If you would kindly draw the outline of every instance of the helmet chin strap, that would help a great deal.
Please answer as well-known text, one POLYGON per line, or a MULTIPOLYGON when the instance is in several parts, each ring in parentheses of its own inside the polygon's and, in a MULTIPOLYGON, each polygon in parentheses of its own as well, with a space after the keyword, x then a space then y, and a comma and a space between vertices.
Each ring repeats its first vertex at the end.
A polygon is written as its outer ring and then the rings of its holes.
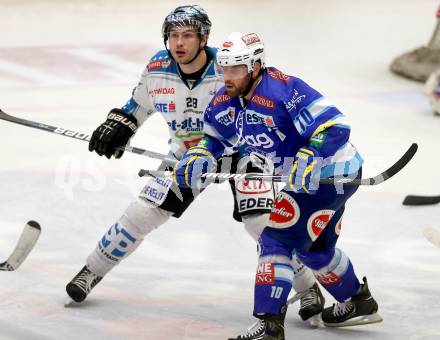
POLYGON ((248 73, 249 77, 249 80, 247 85, 245 89, 241 95, 240 93, 240 97, 243 98, 247 96, 251 90, 254 84, 258 79, 261 73, 261 69, 262 71, 261 67, 255 79, 252 76, 252 72, 248 73))
POLYGON ((196 54, 189 62, 188 62, 184 64, 189 64, 193 62, 193 61, 197 59, 197 58, 204 49, 204 47, 200 48, 200 44, 199 43, 199 48, 197 53, 196 54))

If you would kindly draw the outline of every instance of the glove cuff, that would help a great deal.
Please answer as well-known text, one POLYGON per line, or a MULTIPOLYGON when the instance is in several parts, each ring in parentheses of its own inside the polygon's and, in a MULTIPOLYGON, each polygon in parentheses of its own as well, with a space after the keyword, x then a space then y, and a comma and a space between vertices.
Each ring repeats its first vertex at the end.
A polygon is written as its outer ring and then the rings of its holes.
POLYGON ((196 154, 205 156, 213 158, 215 161, 215 158, 211 152, 206 148, 202 146, 197 146, 197 145, 188 149, 186 153, 187 155, 191 155, 196 154))

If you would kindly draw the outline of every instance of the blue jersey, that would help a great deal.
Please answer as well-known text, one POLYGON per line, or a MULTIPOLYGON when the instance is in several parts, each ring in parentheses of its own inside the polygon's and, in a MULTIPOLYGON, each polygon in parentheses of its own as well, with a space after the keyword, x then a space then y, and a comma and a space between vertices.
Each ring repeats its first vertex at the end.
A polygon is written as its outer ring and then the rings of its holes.
POLYGON ((318 151, 321 157, 325 158, 325 165, 321 171, 321 177, 327 177, 352 174, 358 171, 363 161, 356 149, 349 141, 350 129, 343 114, 326 98, 299 78, 286 75, 275 68, 269 67, 263 71, 262 78, 254 91, 251 99, 246 103, 240 98, 232 98, 228 96, 225 87, 221 88, 211 101, 205 112, 205 144, 217 158, 227 151, 239 151, 245 156, 255 151, 271 159, 275 163, 275 167, 280 171, 284 160, 293 158, 301 147, 306 146, 312 147, 318 151))

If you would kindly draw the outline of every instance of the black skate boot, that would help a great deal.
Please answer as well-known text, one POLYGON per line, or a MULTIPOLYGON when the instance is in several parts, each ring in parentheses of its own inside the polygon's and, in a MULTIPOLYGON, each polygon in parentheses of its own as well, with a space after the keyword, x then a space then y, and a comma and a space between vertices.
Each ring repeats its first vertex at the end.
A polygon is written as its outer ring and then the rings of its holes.
POLYGON ((313 286, 306 291, 301 293, 300 304, 300 308, 298 313, 303 321, 308 321, 311 325, 316 326, 322 323, 321 317, 320 313, 324 310, 325 300, 317 283, 316 282, 313 286))
POLYGON ((252 326, 248 329, 246 333, 235 338, 230 338, 227 340, 285 340, 284 329, 284 320, 287 308, 288 307, 284 306, 280 315, 277 316, 273 315, 265 315, 261 316, 259 320, 252 326))
POLYGON ((351 299, 344 302, 339 302, 328 308, 325 308, 322 314, 322 319, 325 325, 329 327, 340 327, 382 322, 382 319, 378 313, 378 304, 373 298, 368 288, 367 279, 364 277, 358 293, 351 298, 351 299))
POLYGON ((90 271, 87 266, 84 266, 78 274, 67 284, 66 289, 67 294, 76 302, 80 302, 84 301, 87 296, 90 292, 102 279, 102 277, 98 276, 90 271))

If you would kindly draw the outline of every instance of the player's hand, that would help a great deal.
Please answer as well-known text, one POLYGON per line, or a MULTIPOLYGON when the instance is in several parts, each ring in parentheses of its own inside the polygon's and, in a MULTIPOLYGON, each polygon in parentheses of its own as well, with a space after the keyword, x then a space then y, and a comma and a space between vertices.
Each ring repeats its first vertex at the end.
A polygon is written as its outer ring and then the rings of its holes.
POLYGON ((89 143, 89 151, 96 151, 100 156, 105 155, 109 160, 113 154, 115 158, 119 158, 123 155, 123 151, 116 148, 121 147, 125 147, 130 139, 135 133, 137 129, 137 121, 135 117, 126 113, 119 109, 112 109, 108 115, 107 120, 96 129, 93 133, 89 143))
POLYGON ((216 170, 216 160, 209 150, 203 147, 197 146, 189 148, 182 158, 175 166, 173 172, 173 178, 179 187, 188 188, 201 188, 204 182, 201 176, 202 174, 216 170))
POLYGON ((311 147, 301 147, 298 151, 295 157, 295 160, 290 170, 287 184, 290 188, 292 190, 297 193, 314 193, 318 190, 322 164, 323 164, 323 160, 316 149, 311 147))

